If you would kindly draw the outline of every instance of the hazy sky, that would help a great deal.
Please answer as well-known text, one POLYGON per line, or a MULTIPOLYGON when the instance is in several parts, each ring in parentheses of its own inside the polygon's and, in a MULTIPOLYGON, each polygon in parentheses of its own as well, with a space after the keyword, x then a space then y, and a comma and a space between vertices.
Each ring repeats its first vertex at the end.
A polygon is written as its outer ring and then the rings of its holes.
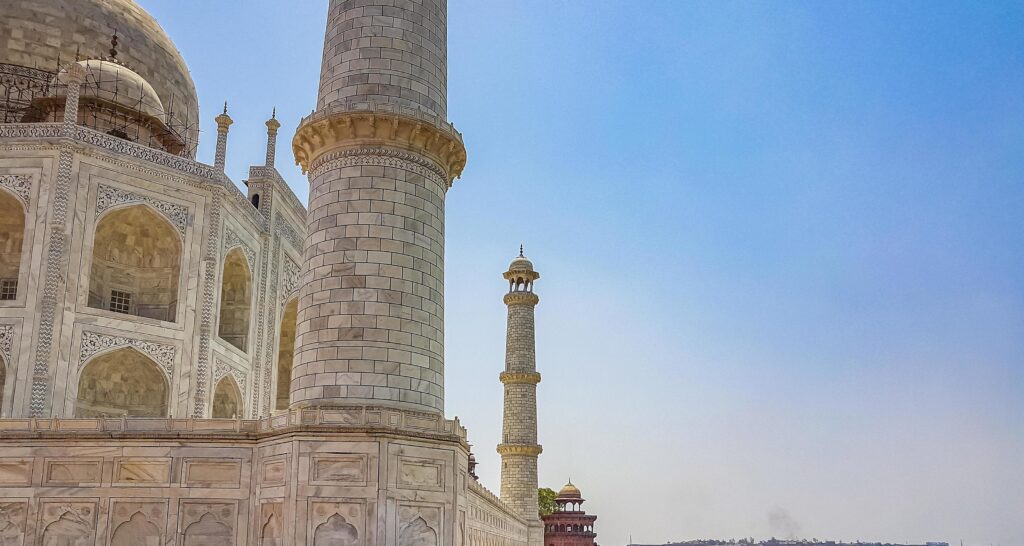
MULTIPOLYGON (((497 490, 505 310, 501 274, 521 242, 543 275, 537 312, 542 484, 557 489, 571 476, 589 500, 603 546, 703 537, 779 536, 1024 545, 1024 4, 991 2, 697 2, 640 0, 450 0, 449 117, 465 135, 470 163, 447 200, 447 413, 468 425, 485 485, 497 490)), ((326 11, 326 0, 140 0, 164 26, 189 62, 201 98, 205 135, 199 157, 212 163, 216 115, 224 99, 232 104, 228 172, 238 182, 263 158, 264 122, 274 105, 284 126, 278 163, 304 202, 308 184, 292 166, 288 143, 299 118, 314 107, 326 11)))

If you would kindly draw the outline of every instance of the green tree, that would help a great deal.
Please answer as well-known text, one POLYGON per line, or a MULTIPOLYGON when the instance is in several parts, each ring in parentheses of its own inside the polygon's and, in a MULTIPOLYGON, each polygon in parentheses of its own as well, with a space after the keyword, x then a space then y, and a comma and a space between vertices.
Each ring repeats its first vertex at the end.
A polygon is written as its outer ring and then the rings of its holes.
POLYGON ((539 515, 542 517, 550 514, 554 512, 556 507, 555 500, 558 494, 553 490, 549 488, 540 488, 538 491, 538 495, 539 515))

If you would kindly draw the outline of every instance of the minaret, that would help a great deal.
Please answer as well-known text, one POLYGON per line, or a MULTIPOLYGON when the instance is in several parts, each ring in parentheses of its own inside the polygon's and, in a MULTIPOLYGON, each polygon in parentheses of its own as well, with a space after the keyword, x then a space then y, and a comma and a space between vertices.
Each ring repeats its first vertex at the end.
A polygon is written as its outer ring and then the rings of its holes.
POLYGON ((532 262, 525 258, 521 248, 519 256, 512 261, 508 271, 502 275, 509 281, 509 292, 503 297, 508 309, 505 371, 499 377, 504 386, 504 410, 502 443, 496 448, 502 459, 500 496, 518 515, 530 522, 530 544, 539 544, 543 536, 543 529, 539 518, 537 462, 542 449, 537 440, 537 412, 536 389, 541 377, 536 368, 534 310, 540 299, 533 291, 534 282, 541 277, 534 269, 532 262))
POLYGON ((353 0, 330 0, 317 110, 302 121, 293 140, 293 153, 311 182, 291 395, 292 407, 377 406, 443 414, 443 354, 444 204, 446 192, 465 165, 466 154, 460 134, 446 120, 447 23, 446 0, 391 0, 385 9, 353 0))

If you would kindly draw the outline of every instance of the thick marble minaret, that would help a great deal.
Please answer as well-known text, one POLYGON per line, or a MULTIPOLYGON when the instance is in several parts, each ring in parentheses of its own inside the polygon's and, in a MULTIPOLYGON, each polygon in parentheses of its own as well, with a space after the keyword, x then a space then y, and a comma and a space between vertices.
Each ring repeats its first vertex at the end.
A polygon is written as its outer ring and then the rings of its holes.
POLYGON ((443 343, 444 205, 446 192, 465 165, 466 154, 460 134, 446 120, 447 0, 391 0, 375 5, 364 0, 330 0, 317 110, 302 121, 292 142, 296 160, 309 175, 310 197, 291 395, 292 407, 371 405, 443 414, 443 343))
POLYGON ((520 250, 520 255, 511 262, 509 270, 502 275, 509 283, 509 291, 503 299, 508 308, 505 370, 499 377, 504 386, 504 409, 502 442, 497 448, 502 460, 500 497, 509 507, 530 524, 530 544, 537 544, 543 539, 543 531, 538 508, 538 457, 542 451, 537 439, 537 411, 536 388, 542 377, 536 370, 535 329, 535 306, 540 302, 533 290, 534 282, 541 276, 520 250))

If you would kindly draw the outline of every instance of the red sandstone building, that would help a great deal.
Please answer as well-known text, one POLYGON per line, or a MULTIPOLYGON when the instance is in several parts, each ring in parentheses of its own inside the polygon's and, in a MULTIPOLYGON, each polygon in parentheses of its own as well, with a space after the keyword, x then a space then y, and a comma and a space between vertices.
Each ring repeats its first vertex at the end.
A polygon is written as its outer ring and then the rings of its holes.
POLYGON ((544 540, 545 546, 597 546, 595 539, 597 535, 594 531, 594 523, 597 519, 597 515, 587 515, 582 508, 584 501, 579 490, 571 482, 561 489, 555 501, 556 507, 553 513, 542 518, 545 526, 545 535, 544 540))

